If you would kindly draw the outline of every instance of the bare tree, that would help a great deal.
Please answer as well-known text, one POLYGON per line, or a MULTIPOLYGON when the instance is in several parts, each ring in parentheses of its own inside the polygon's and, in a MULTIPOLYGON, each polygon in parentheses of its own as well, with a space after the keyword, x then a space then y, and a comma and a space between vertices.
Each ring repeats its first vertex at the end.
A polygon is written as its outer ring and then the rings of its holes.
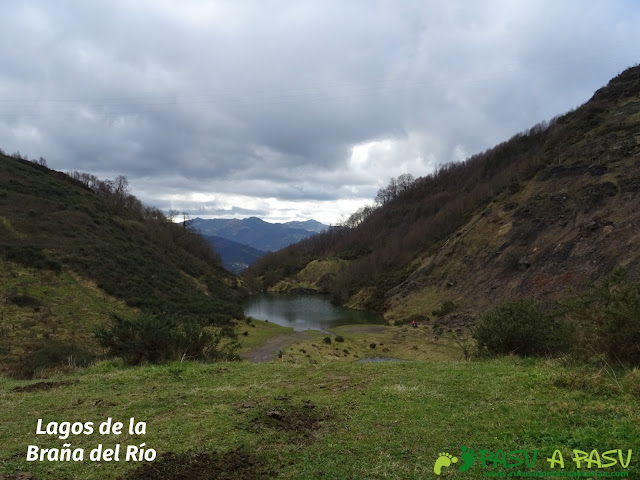
POLYGON ((399 176, 396 181, 397 185, 399 191, 405 191, 409 189, 414 182, 415 180, 414 176, 411 174, 406 173, 399 176))
POLYGON ((126 176, 121 175, 117 176, 113 182, 113 187, 114 201, 117 211, 121 212, 124 208, 125 199, 129 192, 128 191, 129 182, 126 176))
POLYGON ((343 226, 350 228, 354 228, 361 224, 375 209, 376 207, 372 205, 366 205, 355 212, 347 219, 343 222, 343 226))
POLYGON ((387 186, 379 190, 375 198, 377 204, 383 205, 394 199, 402 192, 408 190, 415 180, 412 174, 403 174, 396 178, 392 177, 387 186))
POLYGON ((170 209, 167 213, 167 217, 170 223, 173 223, 180 212, 179 211, 174 209, 170 209))
POLYGON ((183 229, 186 230, 189 228, 189 223, 191 219, 189 213, 185 211, 182 212, 183 220, 183 229))

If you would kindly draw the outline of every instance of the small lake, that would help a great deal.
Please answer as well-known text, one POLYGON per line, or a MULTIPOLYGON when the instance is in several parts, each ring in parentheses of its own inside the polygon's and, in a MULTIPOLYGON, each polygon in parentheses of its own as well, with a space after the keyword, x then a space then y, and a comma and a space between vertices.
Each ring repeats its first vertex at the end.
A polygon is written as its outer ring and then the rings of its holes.
POLYGON ((263 294, 250 296, 244 305, 245 315, 261 320, 266 320, 287 327, 293 327, 297 332, 310 329, 315 330, 326 331, 336 326, 359 324, 383 324, 384 320, 382 315, 376 313, 353 310, 332 304, 328 296, 322 295, 287 294, 263 294))

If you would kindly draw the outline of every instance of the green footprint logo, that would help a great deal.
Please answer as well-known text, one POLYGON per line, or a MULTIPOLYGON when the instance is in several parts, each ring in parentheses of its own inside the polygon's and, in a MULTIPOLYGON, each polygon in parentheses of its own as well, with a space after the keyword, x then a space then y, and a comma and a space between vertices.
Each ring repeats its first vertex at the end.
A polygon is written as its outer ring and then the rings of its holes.
POLYGON ((434 465, 434 473, 440 476, 442 467, 449 467, 453 463, 458 463, 458 458, 453 456, 448 453, 440 453, 439 456, 434 465))
POLYGON ((459 472, 465 472, 470 469, 475 461, 476 457, 473 450, 464 445, 461 448, 462 452, 461 456, 463 463, 459 468, 459 472))

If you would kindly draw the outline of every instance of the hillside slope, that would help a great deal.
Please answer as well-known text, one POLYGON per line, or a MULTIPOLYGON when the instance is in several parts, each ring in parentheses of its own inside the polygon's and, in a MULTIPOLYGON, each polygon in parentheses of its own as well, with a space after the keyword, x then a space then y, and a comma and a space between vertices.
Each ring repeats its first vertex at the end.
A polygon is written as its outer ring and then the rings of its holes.
POLYGON ((223 269, 207 242, 196 234, 167 221, 157 209, 143 207, 131 194, 109 199, 69 176, 28 161, 2 155, 0 159, 0 265, 3 337, 0 346, 0 364, 5 364, 30 352, 45 355, 83 357, 87 350, 93 350, 92 329, 109 318, 110 312, 131 313, 138 309, 153 313, 169 312, 181 315, 194 315, 207 318, 209 322, 221 325, 243 316, 240 300, 242 293, 238 280, 223 269))
POLYGON ((521 186, 490 199, 487 205, 473 214, 467 223, 435 248, 418 258, 416 267, 402 283, 385 293, 385 303, 391 317, 401 318, 411 313, 430 313, 449 301, 458 307, 447 318, 455 323, 464 323, 504 298, 532 297, 545 301, 557 300, 608 274, 618 265, 627 266, 633 279, 640 278, 640 95, 640 69, 636 67, 622 74, 601 90, 582 108, 563 117, 553 126, 544 145, 545 165, 535 176, 521 186))
POLYGON ((229 271, 236 274, 240 273, 257 260, 266 254, 267 252, 259 250, 249 246, 215 235, 202 235, 206 240, 210 242, 216 252, 220 255, 223 266, 229 271))
POLYGON ((355 226, 339 228, 264 258, 248 272, 247 278, 269 288, 287 278, 297 282, 296 274, 313 260, 343 259, 348 263, 323 282, 339 302, 358 308, 384 310, 389 320, 401 320, 414 313, 466 323, 503 299, 529 295, 548 302, 603 276, 620 264, 628 266, 633 279, 640 275, 640 215, 637 208, 640 185, 640 67, 633 67, 620 74, 583 106, 549 122, 542 123, 489 150, 458 164, 445 165, 436 174, 421 178, 387 202, 370 211, 355 226))

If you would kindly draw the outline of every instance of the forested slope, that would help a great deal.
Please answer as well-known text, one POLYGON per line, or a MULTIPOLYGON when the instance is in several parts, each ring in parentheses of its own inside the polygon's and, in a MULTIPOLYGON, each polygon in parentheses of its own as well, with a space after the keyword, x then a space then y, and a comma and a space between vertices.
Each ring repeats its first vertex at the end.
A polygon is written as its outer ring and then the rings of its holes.
POLYGON ((128 192, 126 178, 119 177, 113 181, 102 181, 89 174, 64 174, 25 159, 2 155, 0 159, 0 253, 3 338, 0 353, 5 358, 15 358, 45 346, 62 345, 59 351, 77 355, 93 348, 92 327, 108 319, 111 312, 132 312, 139 309, 152 314, 167 313, 204 318, 209 324, 226 325, 233 318, 241 318, 243 314, 240 303, 242 292, 237 279, 223 269, 209 244, 197 234, 169 221, 158 209, 144 206, 128 192))

